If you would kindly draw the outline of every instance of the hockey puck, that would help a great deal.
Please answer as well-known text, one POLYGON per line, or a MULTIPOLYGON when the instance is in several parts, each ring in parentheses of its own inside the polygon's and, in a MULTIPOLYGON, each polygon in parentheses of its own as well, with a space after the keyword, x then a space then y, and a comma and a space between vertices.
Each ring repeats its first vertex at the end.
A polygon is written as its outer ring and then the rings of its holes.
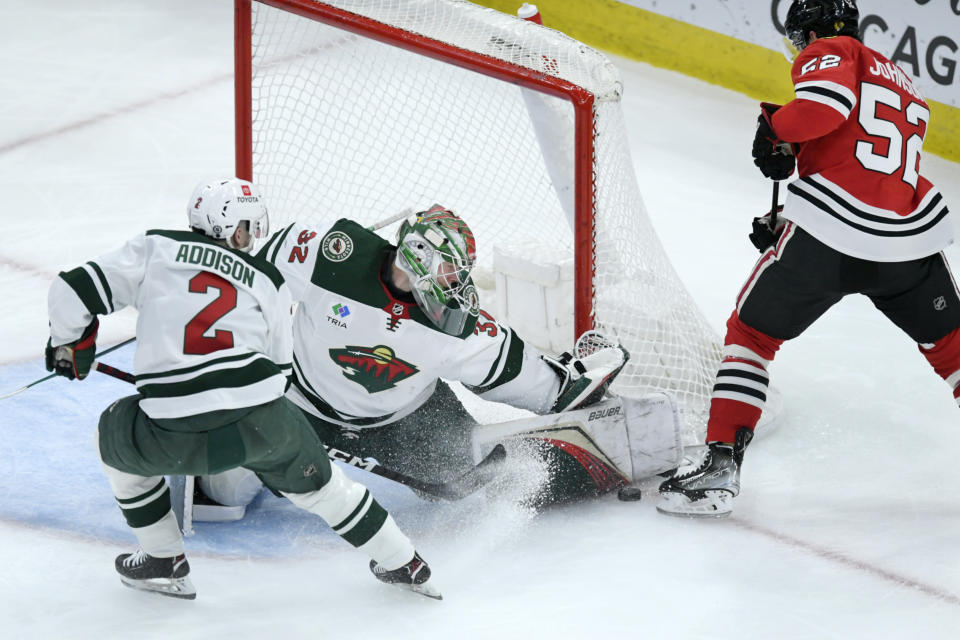
POLYGON ((641 489, 637 487, 627 486, 619 489, 617 495, 618 499, 622 501, 639 501, 642 496, 641 489))

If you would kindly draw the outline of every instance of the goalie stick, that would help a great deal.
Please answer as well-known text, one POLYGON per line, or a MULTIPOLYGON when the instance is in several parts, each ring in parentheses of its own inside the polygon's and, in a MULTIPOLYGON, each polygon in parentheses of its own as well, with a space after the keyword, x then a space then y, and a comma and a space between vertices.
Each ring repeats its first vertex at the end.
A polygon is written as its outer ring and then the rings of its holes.
MULTIPOLYGON (((448 500, 459 500, 473 493, 491 481, 497 474, 499 464, 506 456, 506 449, 501 445, 495 446, 478 464, 456 479, 439 483, 426 482, 384 467, 371 459, 364 459, 324 444, 329 458, 366 471, 399 483, 426 494, 448 500)), ((101 363, 96 362, 96 370, 106 375, 134 384, 136 377, 129 373, 101 363)))
POLYGON ((410 206, 387 218, 365 228, 370 231, 375 231, 401 220, 405 219, 413 213, 413 210, 410 206))
POLYGON ((394 481, 426 494, 451 501, 463 499, 487 484, 498 474, 500 463, 506 456, 506 451, 503 445, 498 444, 475 466, 456 479, 440 483, 425 482, 383 467, 371 459, 363 459, 357 456, 323 444, 330 458, 394 481))

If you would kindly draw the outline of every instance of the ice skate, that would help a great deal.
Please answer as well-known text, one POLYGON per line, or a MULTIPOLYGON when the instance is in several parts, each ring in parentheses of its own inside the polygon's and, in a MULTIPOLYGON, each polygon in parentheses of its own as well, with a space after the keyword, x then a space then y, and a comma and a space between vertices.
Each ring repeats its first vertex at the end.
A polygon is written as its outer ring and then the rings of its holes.
POLYGON ((673 477, 660 484, 661 503, 656 507, 661 513, 694 517, 726 517, 731 513, 733 500, 740 492, 740 468, 742 464, 744 450, 752 437, 752 431, 744 428, 737 432, 735 445, 713 442, 703 449, 686 465, 681 466, 673 477))
POLYGON ((184 555, 163 558, 151 556, 139 549, 131 554, 120 554, 115 561, 115 566, 123 584, 135 589, 156 592, 167 596, 191 600, 196 598, 196 591, 189 577, 189 565, 184 555))
POLYGON ((434 599, 442 600, 442 595, 433 585, 428 582, 431 574, 428 564, 415 552, 413 559, 403 566, 393 570, 386 570, 373 560, 370 561, 370 569, 376 578, 384 583, 397 585, 434 599))

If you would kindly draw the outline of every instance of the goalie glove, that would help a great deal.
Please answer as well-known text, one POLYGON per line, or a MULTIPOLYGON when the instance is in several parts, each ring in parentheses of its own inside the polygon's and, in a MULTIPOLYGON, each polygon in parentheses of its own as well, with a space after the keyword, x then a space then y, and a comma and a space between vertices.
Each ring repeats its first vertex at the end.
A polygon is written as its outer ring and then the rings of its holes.
POLYGON ((752 155, 754 163, 765 177, 778 181, 787 179, 793 172, 796 166, 796 159, 792 145, 778 137, 773 128, 772 117, 775 112, 780 109, 779 105, 763 102, 762 105, 752 149, 752 155))
POLYGON ((73 342, 57 346, 52 346, 52 339, 48 339, 45 351, 45 361, 46 369, 71 380, 76 379, 83 380, 89 373, 94 361, 96 352, 96 339, 99 326, 98 318, 94 318, 93 322, 86 328, 80 338, 73 342))
POLYGON ((620 345, 595 331, 585 332, 578 340, 574 349, 575 356, 565 352, 558 358, 541 356, 544 361, 555 370, 561 381, 558 396, 550 411, 554 413, 580 408, 601 401, 609 386, 622 369, 629 358, 629 353, 620 345))

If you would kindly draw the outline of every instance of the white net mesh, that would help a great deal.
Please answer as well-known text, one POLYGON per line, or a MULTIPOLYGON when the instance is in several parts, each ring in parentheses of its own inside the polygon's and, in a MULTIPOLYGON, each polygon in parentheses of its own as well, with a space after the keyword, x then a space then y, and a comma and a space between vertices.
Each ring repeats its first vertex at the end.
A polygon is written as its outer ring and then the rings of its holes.
MULTIPOLYGON (((574 110, 571 101, 537 92, 254 1, 252 16, 253 177, 266 196, 274 229, 294 219, 324 229, 342 216, 370 225, 411 205, 421 211, 438 202, 460 214, 476 233, 480 266, 489 265, 495 244, 531 243, 572 252, 574 110)), ((702 438, 709 395, 719 356, 718 342, 668 262, 648 218, 636 182, 620 106, 620 84, 617 70, 602 54, 559 33, 461 0, 337 0, 325 3, 422 36, 571 81, 595 95, 593 176, 595 241, 594 316, 597 327, 616 336, 632 356, 613 389, 626 395, 664 389, 676 395, 684 413, 688 442, 702 438)))

